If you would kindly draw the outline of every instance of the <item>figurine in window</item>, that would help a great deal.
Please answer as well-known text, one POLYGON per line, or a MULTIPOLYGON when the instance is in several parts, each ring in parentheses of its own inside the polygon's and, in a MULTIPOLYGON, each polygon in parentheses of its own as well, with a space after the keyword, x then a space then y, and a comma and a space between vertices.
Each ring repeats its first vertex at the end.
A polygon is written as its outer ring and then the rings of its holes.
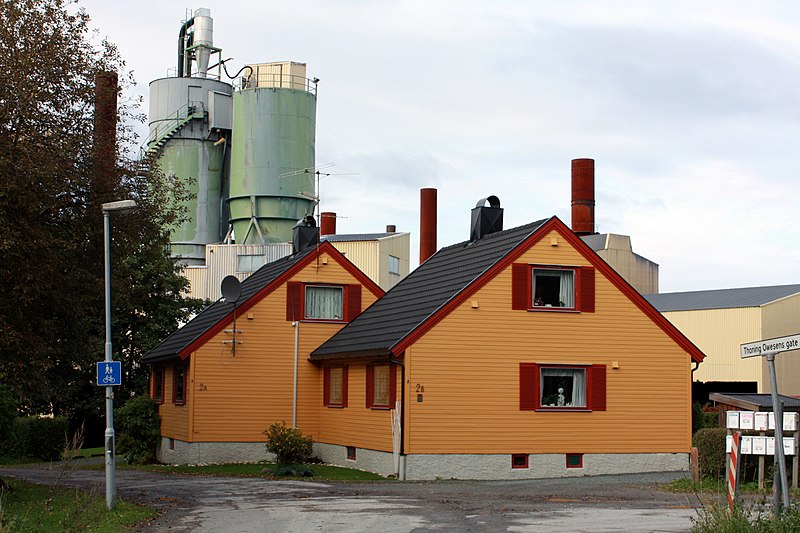
POLYGON ((557 406, 565 406, 565 402, 564 389, 562 388, 558 388, 557 402, 557 406))
POLYGON ((544 302, 542 298, 536 298, 534 301, 534 306, 543 306, 544 304, 544 302))

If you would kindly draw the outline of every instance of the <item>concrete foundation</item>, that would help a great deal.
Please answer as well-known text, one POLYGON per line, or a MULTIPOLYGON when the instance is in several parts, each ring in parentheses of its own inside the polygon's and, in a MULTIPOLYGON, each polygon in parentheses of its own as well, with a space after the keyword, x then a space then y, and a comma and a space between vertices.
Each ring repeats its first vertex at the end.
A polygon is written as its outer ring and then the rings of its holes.
MULTIPOLYGON (((689 471, 689 453, 646 453, 642 454, 583 454, 579 459, 580 467, 567 467, 567 454, 532 454, 527 456, 527 468, 512 468, 512 454, 415 454, 400 458, 400 479, 411 480, 459 479, 480 480, 537 479, 635 473, 689 471)), ((237 443, 211 442, 189 443, 175 439, 163 438, 157 454, 160 462, 171 464, 191 464, 272 461, 275 456, 266 452, 265 443, 237 443)), ((348 447, 323 443, 313 443, 313 455, 329 464, 373 472, 383 476, 395 475, 392 453, 354 447, 355 459, 348 459, 348 447)))
POLYGON ((249 462, 270 461, 274 460, 274 454, 268 453, 264 442, 199 442, 191 443, 179 440, 162 437, 157 453, 157 459, 161 462, 167 464, 197 464, 249 462))

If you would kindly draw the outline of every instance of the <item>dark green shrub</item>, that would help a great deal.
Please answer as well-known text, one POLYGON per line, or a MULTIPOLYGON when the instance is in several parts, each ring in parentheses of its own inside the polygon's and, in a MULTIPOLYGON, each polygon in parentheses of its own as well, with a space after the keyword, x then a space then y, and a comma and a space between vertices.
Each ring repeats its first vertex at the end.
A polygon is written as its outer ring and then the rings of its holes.
POLYGON ((698 447, 698 453, 700 473, 701 477, 707 477, 722 478, 725 471, 725 445, 726 429, 722 428, 704 428, 697 431, 693 437, 693 446, 698 447))
POLYGON ((8 443, 12 435, 14 427, 14 423, 17 417, 17 404, 9 387, 5 384, 0 384, 0 444, 4 443, 8 443))
POLYGON ((118 453, 124 455, 125 460, 130 464, 146 464, 156 462, 156 447, 160 438, 160 416, 158 410, 158 405, 156 401, 147 396, 141 395, 130 399, 121 407, 115 410, 115 425, 118 431, 117 444, 118 453))
POLYGON ((12 441, 13 445, 13 455, 22 458, 32 458, 47 461, 59 459, 66 445, 67 419, 63 417, 48 418, 32 417, 25 417, 15 419, 12 441))
POLYGON ((313 444, 313 439, 309 436, 305 435, 297 428, 287 426, 285 422, 277 422, 270 425, 264 432, 267 438, 266 447, 267 451, 276 455, 276 463, 284 465, 293 465, 304 462, 311 456, 313 444))

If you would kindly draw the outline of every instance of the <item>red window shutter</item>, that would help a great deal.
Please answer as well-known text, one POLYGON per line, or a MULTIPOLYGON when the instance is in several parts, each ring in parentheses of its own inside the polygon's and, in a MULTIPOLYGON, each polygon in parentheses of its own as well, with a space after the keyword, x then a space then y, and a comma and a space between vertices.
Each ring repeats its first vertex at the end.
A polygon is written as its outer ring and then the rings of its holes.
POLYGON ((389 407, 394 408, 396 401, 396 383, 397 379, 396 372, 396 368, 397 368, 395 364, 390 364, 389 385, 389 407))
POLYGON ((361 297, 362 287, 358 284, 351 285, 347 285, 345 288, 346 293, 345 298, 346 311, 345 312, 345 321, 349 322, 356 318, 361 312, 361 297))
POLYGON ((539 407, 539 365, 535 363, 519 363, 519 398, 520 410, 534 410, 539 407))
POLYGON ((369 408, 373 407, 374 401, 374 369, 373 365, 367 365, 366 372, 366 407, 369 408))
POLYGON ((578 289, 580 293, 578 296, 579 306, 579 311, 584 312, 595 312, 595 269, 592 267, 581 267, 578 271, 580 278, 578 289))
POLYGON ((328 407, 330 396, 330 368, 325 366, 324 370, 324 374, 323 379, 324 383, 323 388, 323 405, 328 407))
POLYGON ((342 369, 342 407, 348 407, 348 366, 344 366, 342 369))
POLYGON ((287 282, 286 321, 298 321, 303 319, 303 284, 299 282, 287 282))
POLYGON ((590 403, 589 408, 598 411, 606 411, 606 365, 592 365, 589 369, 589 387, 590 403))
POLYGON ((526 310, 532 307, 532 295, 531 280, 532 270, 531 265, 516 263, 512 265, 512 309, 517 310, 526 310))

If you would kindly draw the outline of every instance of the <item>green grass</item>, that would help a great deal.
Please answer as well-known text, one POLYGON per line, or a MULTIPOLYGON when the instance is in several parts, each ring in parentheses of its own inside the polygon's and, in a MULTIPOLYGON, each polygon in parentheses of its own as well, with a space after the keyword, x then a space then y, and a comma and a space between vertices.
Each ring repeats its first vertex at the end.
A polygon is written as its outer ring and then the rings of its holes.
MULTIPOLYGON (((270 478, 274 477, 272 472, 279 466, 274 464, 258 463, 214 464, 193 466, 189 465, 129 465, 118 462, 117 469, 131 469, 167 473, 175 473, 197 475, 240 477, 265 477, 270 478), (265 469, 269 469, 270 473, 261 473, 265 469)), ((385 480, 385 478, 374 473, 324 464, 310 464, 305 465, 314 472, 314 476, 309 478, 297 478, 306 480, 323 481, 370 481, 385 480)))
POLYGON ((117 532, 131 530, 133 526, 156 516, 156 510, 117 500, 113 511, 106 510, 104 495, 70 488, 38 485, 14 479, 6 479, 13 489, 3 495, 0 507, 0 531, 26 532, 55 531, 117 532))
MULTIPOLYGON (((706 477, 695 483, 689 479, 675 479, 668 484, 667 490, 680 493, 688 492, 703 493, 717 493, 724 494, 728 491, 726 485, 722 479, 717 479, 706 477)), ((739 485, 739 492, 743 494, 764 494, 771 497, 773 491, 771 482, 767 482, 764 489, 759 489, 757 481, 750 481, 739 485)), ((800 490, 790 489, 790 497, 794 499, 800 499, 800 490)))
POLYGON ((103 457, 106 450, 102 447, 97 447, 95 448, 83 448, 78 452, 78 457, 88 458, 93 457, 103 457))

